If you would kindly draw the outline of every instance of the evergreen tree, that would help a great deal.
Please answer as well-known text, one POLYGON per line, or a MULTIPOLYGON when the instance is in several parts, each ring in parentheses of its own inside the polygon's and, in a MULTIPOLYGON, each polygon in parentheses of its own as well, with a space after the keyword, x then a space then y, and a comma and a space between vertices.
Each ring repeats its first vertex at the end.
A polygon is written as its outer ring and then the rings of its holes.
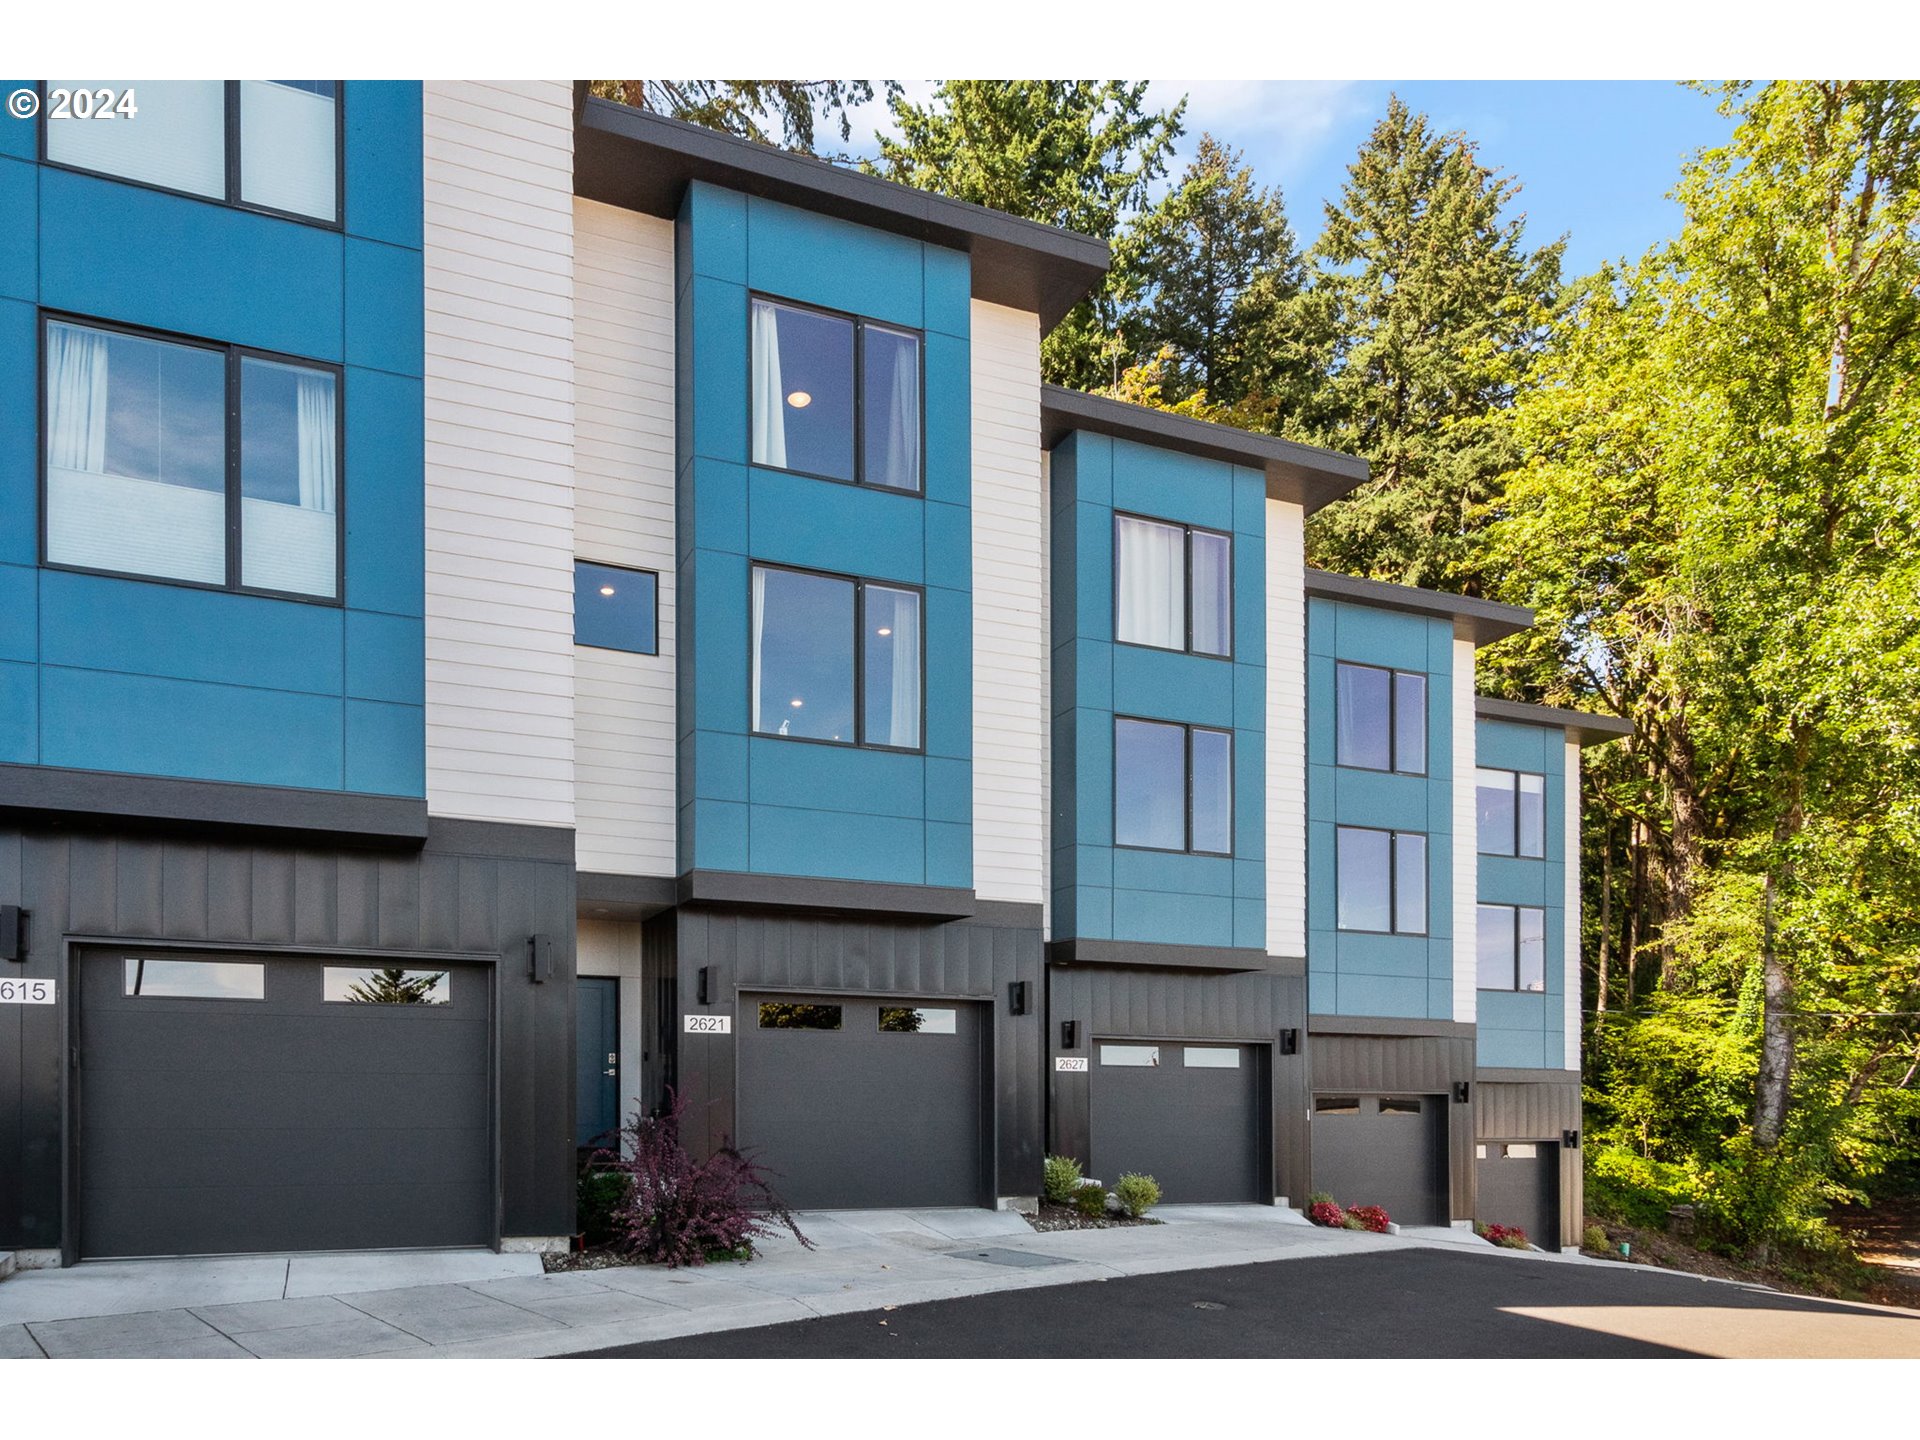
POLYGON ((1308 529, 1310 558, 1328 569, 1404 583, 1482 594, 1487 582, 1478 542, 1484 514, 1510 456, 1501 427, 1491 423, 1523 385, 1555 314, 1563 240, 1530 252, 1523 245, 1524 215, 1502 218, 1520 187, 1481 164, 1464 134, 1440 134, 1396 97, 1352 164, 1339 203, 1327 205, 1325 229, 1311 256, 1307 297, 1283 315, 1294 345, 1305 345, 1326 376, 1316 407, 1282 418, 1288 433, 1366 457, 1373 467, 1370 482, 1342 503, 1320 512, 1308 529))
MULTIPOLYGON (((1127 217, 1143 208, 1151 182, 1165 173, 1167 156, 1180 133, 1185 99, 1168 111, 1148 111, 1145 81, 944 81, 925 107, 895 92, 888 101, 899 139, 884 137, 875 170, 886 178, 1084 234, 1111 239, 1127 217)), ((1118 297, 1131 288, 1123 267, 1116 265, 1097 294, 1077 306, 1043 343, 1043 371, 1048 381, 1088 389, 1110 383, 1123 358, 1117 345, 1118 297)))
POLYGON ((851 139, 850 109, 873 99, 873 82, 861 80, 605 80, 589 82, 592 94, 762 143, 810 153, 816 151, 817 121, 822 111, 834 118, 843 145, 851 139), (777 124, 780 138, 776 141, 766 127, 777 124))
POLYGON ((1132 225, 1120 248, 1135 292, 1129 296, 1124 326, 1135 362, 1166 352, 1159 380, 1168 404, 1202 393, 1212 405, 1231 409, 1256 396, 1253 374, 1266 357, 1253 354, 1253 335, 1270 338, 1275 311, 1290 305, 1300 288, 1303 267, 1278 189, 1257 189, 1251 167, 1241 164, 1241 156, 1208 134, 1201 137, 1196 155, 1169 193, 1132 225))

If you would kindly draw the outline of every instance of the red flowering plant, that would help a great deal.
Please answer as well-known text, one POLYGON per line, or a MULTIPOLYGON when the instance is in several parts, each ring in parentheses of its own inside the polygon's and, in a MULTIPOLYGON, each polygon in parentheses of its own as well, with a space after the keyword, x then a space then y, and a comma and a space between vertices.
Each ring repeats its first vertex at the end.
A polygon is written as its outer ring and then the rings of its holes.
POLYGON ((1349 1227, 1361 1229, 1373 1233, 1387 1233, 1391 1222, 1388 1213, 1381 1207, 1374 1205, 1361 1205, 1348 1208, 1347 1214, 1349 1227))
POLYGON ((1497 1224, 1490 1224, 1480 1228, 1479 1234, 1491 1244, 1505 1248, 1524 1249, 1531 1248, 1526 1232, 1520 1227, 1497 1224))
POLYGON ((1346 1212, 1325 1192, 1317 1192, 1309 1197, 1307 1216, 1315 1224, 1330 1228, 1344 1228, 1347 1220, 1346 1212))

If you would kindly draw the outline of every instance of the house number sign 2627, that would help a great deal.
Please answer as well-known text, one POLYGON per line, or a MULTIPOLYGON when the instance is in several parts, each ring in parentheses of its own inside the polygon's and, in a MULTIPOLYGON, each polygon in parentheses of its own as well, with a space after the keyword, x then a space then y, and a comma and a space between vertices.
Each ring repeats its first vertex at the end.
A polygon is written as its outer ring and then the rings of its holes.
POLYGON ((21 979, 0 977, 0 1003, 21 1004, 54 1004, 56 997, 56 981, 49 979, 21 979))

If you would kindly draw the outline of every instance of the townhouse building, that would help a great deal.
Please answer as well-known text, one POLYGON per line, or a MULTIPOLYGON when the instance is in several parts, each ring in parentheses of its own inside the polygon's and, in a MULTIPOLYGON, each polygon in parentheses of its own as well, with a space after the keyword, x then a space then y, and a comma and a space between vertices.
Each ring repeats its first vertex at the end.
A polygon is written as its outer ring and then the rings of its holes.
POLYGON ((83 82, 137 93, 135 118, 59 117, 53 80, 39 122, 0 125, 0 377, 13 419, 0 434, 0 1245, 33 1259, 566 1242, 578 1155, 675 1094, 689 1148, 754 1147, 795 1207, 1026 1206, 1049 1151, 1159 1177, 1170 1199, 1299 1203, 1319 1188, 1417 1223, 1520 1222, 1550 1245, 1579 1229, 1579 747, 1622 732, 1610 719, 1475 697, 1474 648, 1531 624, 1527 611, 1308 570, 1303 524, 1366 478, 1355 458, 1042 385, 1040 341, 1104 272, 1105 244, 599 100, 570 83, 83 82))

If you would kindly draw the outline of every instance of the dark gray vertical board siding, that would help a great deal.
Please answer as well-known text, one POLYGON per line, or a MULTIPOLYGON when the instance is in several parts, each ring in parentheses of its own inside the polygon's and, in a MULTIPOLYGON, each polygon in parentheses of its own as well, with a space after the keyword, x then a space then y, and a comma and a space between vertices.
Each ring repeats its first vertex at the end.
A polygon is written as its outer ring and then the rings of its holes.
POLYGON ((1050 1102, 1049 1151, 1085 1160, 1090 1151, 1093 1042, 1098 1038, 1229 1040, 1272 1046, 1268 1079, 1272 1193, 1301 1201, 1307 1176, 1306 1119, 1308 1072, 1305 1050, 1306 990, 1304 977, 1265 972, 1209 973, 1180 969, 1054 965, 1047 970, 1046 1078, 1050 1102), (1302 1030, 1302 1052, 1289 1057, 1278 1053, 1278 1033, 1287 1027, 1302 1030), (1089 1059, 1086 1073, 1060 1073, 1052 1061, 1063 1056, 1089 1059), (1060 1048, 1060 1026, 1069 1020, 1078 1024, 1077 1046, 1071 1051, 1060 1048))
POLYGON ((572 1178, 574 907, 570 833, 468 823, 449 831, 436 821, 434 833, 418 852, 345 851, 318 846, 237 844, 198 836, 34 828, 0 828, 0 895, 30 912, 29 955, 13 975, 61 981, 59 1005, 6 1007, 0 1018, 0 1249, 62 1247, 62 1079, 69 1022, 78 1040, 87 1023, 74 981, 60 970, 67 936, 135 941, 232 943, 261 950, 382 949, 402 962, 415 949, 497 957, 499 1144, 502 1161, 502 1234, 557 1235, 574 1229, 572 1178), (554 941, 554 975, 542 986, 528 982, 527 939, 538 932, 554 941))
POLYGON ((1474 1081, 1474 1042, 1470 1036, 1371 1036, 1321 1033, 1311 1038, 1313 1087, 1314 1092, 1344 1091, 1443 1095, 1448 1108, 1447 1142, 1452 1219, 1472 1219, 1475 1201, 1475 1129, 1472 1103, 1460 1106, 1451 1100, 1454 1083, 1474 1081))
MULTIPOLYGON (((1025 979, 1037 995, 1044 958, 1038 928, 1006 927, 966 920, 938 922, 819 913, 787 913, 690 904, 648 923, 648 931, 673 927, 680 1012, 733 1013, 736 1032, 750 1021, 736 1006, 739 991, 830 992, 971 999, 991 1003, 990 1060, 994 1103, 988 1121, 994 1144, 989 1186, 993 1195, 1037 1195, 1041 1164, 1040 1017, 1037 999, 1024 1017, 1007 1015, 1008 986, 1025 979), (698 1005, 698 975, 703 966, 709 973, 709 1005, 698 1005)), ((737 1134, 735 1036, 685 1035, 675 1015, 680 1091, 686 1097, 685 1140, 707 1154, 737 1134)))
MULTIPOLYGON (((1583 1131, 1580 1077, 1570 1073, 1566 1082, 1509 1083, 1485 1080, 1476 1086, 1479 1116, 1476 1137, 1496 1139, 1561 1141, 1565 1130, 1583 1131)), ((1561 1244, 1578 1244, 1585 1226, 1583 1149, 1559 1145, 1559 1187, 1561 1244)))

